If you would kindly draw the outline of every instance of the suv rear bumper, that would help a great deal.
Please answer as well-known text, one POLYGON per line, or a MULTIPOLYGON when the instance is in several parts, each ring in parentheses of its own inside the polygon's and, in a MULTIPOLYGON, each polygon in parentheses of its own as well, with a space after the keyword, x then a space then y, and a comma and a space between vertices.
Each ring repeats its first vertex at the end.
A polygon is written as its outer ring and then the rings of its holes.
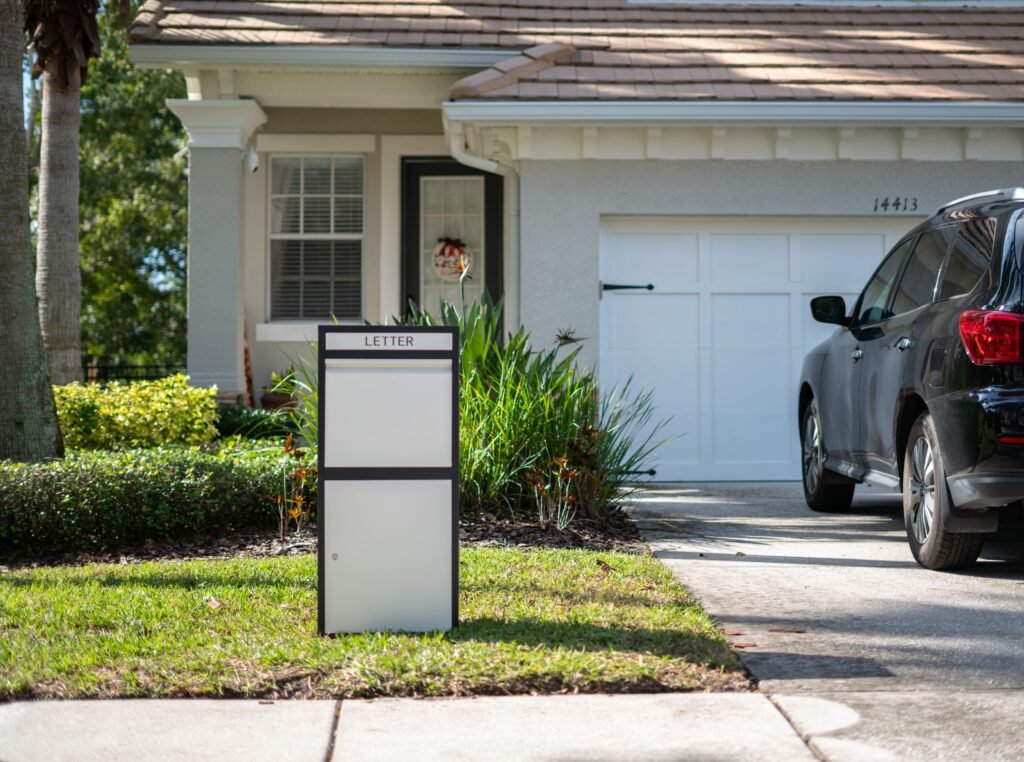
POLYGON ((932 399, 929 403, 943 455, 947 481, 955 507, 962 510, 982 510, 1004 506, 1024 499, 1024 445, 1000 443, 1000 435, 1020 436, 1024 421, 1024 388, 1010 387, 993 387, 968 391, 957 392, 932 399))
POLYGON ((1017 501, 1024 500, 1024 473, 970 473, 947 477, 947 481, 954 504, 958 509, 973 510, 982 510, 1004 506, 1017 501))

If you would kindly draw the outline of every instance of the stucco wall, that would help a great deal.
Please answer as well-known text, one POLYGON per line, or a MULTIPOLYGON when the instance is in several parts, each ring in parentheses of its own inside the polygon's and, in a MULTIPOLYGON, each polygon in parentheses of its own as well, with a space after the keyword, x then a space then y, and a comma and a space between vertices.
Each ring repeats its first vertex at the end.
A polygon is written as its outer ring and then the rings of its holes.
POLYGON ((804 162, 728 161, 523 161, 521 167, 521 277, 520 307, 523 323, 538 345, 550 345, 557 331, 570 327, 587 340, 582 347, 581 362, 597 364, 599 320, 598 271, 600 220, 603 215, 761 216, 766 215, 896 217, 893 213, 879 215, 872 212, 877 197, 917 197, 921 213, 905 215, 908 229, 942 203, 970 192, 1019 185, 1024 164, 1007 162, 858 162, 838 161, 804 162))

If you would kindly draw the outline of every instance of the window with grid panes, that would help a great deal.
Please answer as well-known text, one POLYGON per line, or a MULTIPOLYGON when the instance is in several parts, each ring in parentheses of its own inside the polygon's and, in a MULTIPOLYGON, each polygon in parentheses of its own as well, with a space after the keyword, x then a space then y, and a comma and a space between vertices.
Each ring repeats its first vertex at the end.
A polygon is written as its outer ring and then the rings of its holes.
POLYGON ((364 216, 364 158, 349 156, 310 156, 306 157, 274 157, 271 162, 270 295, 272 320, 327 319, 352 320, 362 318, 362 267, 364 216))

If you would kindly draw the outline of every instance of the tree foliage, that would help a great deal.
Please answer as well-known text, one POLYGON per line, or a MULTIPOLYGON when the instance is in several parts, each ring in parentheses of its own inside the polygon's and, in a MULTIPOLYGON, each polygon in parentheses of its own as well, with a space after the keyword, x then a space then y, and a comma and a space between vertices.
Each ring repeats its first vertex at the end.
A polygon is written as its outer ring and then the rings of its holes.
POLYGON ((80 207, 83 286, 82 323, 84 353, 102 364, 184 365, 186 320, 185 297, 185 249, 187 237, 187 182, 185 157, 177 154, 185 144, 184 129, 166 107, 165 99, 186 97, 183 76, 178 72, 138 69, 129 61, 126 37, 105 10, 99 18, 102 55, 91 62, 81 96, 82 118, 80 135, 81 183, 80 207))

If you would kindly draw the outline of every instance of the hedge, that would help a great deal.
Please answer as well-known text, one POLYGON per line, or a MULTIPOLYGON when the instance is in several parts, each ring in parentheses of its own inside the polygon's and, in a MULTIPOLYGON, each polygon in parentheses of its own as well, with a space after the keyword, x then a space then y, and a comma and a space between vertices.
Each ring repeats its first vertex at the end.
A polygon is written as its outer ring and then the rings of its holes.
POLYGON ((23 464, 0 460, 0 557, 107 549, 206 534, 219 534, 242 529, 272 529, 278 526, 278 502, 286 460, 279 448, 262 453, 230 451, 215 453, 193 448, 167 447, 144 450, 109 452, 72 452, 63 460, 42 464, 23 464))

